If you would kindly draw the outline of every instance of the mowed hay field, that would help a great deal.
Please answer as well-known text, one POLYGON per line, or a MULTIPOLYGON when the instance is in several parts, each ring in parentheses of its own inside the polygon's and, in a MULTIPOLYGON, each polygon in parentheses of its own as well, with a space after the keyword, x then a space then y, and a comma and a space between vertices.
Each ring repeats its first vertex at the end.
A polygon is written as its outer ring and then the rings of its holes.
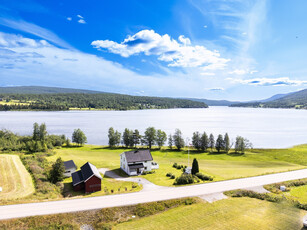
MULTIPOLYGON (((236 155, 201 153, 191 152, 190 157, 190 165, 194 157, 198 159, 200 172, 214 177, 214 181, 223 180, 254 176, 285 171, 301 169, 307 167, 307 145, 295 147, 288 149, 257 149, 246 152, 246 154, 240 156, 236 155)), ((98 168, 118 169, 120 165, 120 154, 128 149, 121 148, 115 149, 110 149, 105 147, 93 146, 88 145, 83 147, 64 148, 56 150, 56 154, 47 159, 54 162, 59 156, 64 160, 73 160, 79 167, 88 161, 94 164, 98 168)), ((165 176, 168 172, 172 173, 177 177, 183 172, 172 167, 173 163, 187 165, 188 159, 187 151, 172 151, 164 149, 162 150, 151 150, 155 162, 158 162, 160 167, 154 174, 149 174, 142 176, 155 184, 163 186, 172 186, 174 180, 165 176)))
POLYGON ((32 194, 35 190, 32 180, 30 175, 20 160, 19 156, 15 155, 4 154, 0 154, 0 187, 2 187, 3 192, 0 192, 0 202, 6 200, 21 198, 32 194))
POLYGON ((209 203, 200 203, 188 206, 183 206, 169 210, 165 212, 151 216, 134 220, 116 225, 115 225, 114 229, 119 230, 132 230, 136 229, 143 230, 153 230, 157 229, 161 230, 166 229, 202 229, 214 230, 218 229, 241 230, 251 229, 260 230, 275 230, 302 229, 302 220, 306 212, 293 207, 288 206, 284 204, 275 203, 249 198, 229 198, 229 199, 218 201, 211 204, 209 203))

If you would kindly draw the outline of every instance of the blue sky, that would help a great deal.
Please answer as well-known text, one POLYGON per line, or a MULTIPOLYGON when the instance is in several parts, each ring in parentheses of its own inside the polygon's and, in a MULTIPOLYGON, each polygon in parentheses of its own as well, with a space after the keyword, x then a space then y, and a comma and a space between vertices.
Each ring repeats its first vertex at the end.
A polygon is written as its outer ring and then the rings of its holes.
POLYGON ((16 0, 12 1, 0 0, 0 86, 36 85, 78 88, 137 95, 239 100, 250 100, 266 98, 278 93, 285 93, 307 88, 306 42, 307 34, 307 2, 303 0, 290 1, 284 0, 275 1, 263 0, 167 0, 144 1, 140 0, 98 0, 86 1, 72 0, 54 1, 16 0))

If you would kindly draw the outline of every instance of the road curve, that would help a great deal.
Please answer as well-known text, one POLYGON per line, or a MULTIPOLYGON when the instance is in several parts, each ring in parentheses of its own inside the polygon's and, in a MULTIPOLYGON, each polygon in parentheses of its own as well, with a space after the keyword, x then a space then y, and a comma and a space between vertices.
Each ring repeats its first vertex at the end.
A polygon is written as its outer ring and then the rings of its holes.
POLYGON ((222 181, 188 186, 157 189, 140 193, 137 192, 133 193, 86 198, 76 199, 70 199, 58 201, 54 201, 35 203, 12 205, 0 206, 0 220, 31 216, 53 214, 90 210, 111 207, 131 205, 142 203, 179 198, 197 196, 227 191, 237 189, 241 189, 265 185, 268 184, 291 180, 307 178, 307 169, 293 171, 260 176, 222 181))

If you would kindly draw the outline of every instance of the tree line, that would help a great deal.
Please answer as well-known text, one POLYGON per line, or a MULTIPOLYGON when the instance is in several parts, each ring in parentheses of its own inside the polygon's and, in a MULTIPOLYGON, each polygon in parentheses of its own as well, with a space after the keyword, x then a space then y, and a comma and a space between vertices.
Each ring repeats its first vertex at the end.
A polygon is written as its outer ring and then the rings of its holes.
MULTIPOLYGON (((0 151, 25 151, 30 153, 41 152, 45 152, 56 147, 60 147, 66 144, 66 146, 70 146, 70 139, 63 135, 54 135, 48 134, 46 124, 44 123, 41 124, 35 123, 33 125, 33 130, 32 135, 28 135, 22 136, 14 133, 8 130, 0 130, 0 151)), ((79 129, 75 129, 72 135, 72 142, 73 142, 80 146, 87 142, 87 139, 84 133, 79 129)))
POLYGON ((56 94, 0 94, 0 99, 6 102, 17 101, 19 102, 9 104, 5 103, 0 104, 0 111, 19 110, 68 110, 71 108, 83 109, 81 108, 94 109, 117 110, 127 110, 150 109, 188 108, 205 108, 209 107, 205 103, 183 99, 166 98, 158 97, 136 96, 106 93, 93 94, 75 93, 60 93, 56 94))
MULTIPOLYGON (((158 146, 159 149, 167 143, 170 150, 176 147, 180 151, 184 147, 188 145, 184 140, 183 135, 180 129, 175 130, 174 134, 167 135, 163 130, 152 127, 148 127, 142 136, 138 129, 132 130, 125 128, 123 134, 116 130, 111 126, 108 131, 108 143, 110 147, 113 147, 122 145, 128 148, 134 148, 139 145, 146 146, 150 149, 154 146, 158 146)), ((197 131, 193 133, 191 145, 199 152, 205 152, 209 150, 213 152, 214 148, 218 153, 223 152, 228 153, 234 144, 234 149, 236 153, 244 153, 247 148, 252 148, 252 144, 245 138, 238 136, 236 138, 235 143, 231 143, 228 133, 224 135, 220 134, 218 136, 215 140, 213 133, 208 136, 206 132, 201 133, 197 131)))

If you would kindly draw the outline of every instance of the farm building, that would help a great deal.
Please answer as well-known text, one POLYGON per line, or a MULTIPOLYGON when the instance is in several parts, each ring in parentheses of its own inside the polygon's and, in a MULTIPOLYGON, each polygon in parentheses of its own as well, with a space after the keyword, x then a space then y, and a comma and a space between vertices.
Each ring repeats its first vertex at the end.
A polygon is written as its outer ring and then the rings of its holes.
POLYGON ((129 175, 131 176, 134 175, 139 175, 143 173, 144 172, 148 172, 159 168, 159 165, 155 162, 153 160, 150 150, 134 150, 136 151, 131 151, 125 152, 120 155, 120 165, 121 169, 129 175))
POLYGON ((65 161, 64 163, 65 169, 64 176, 67 177, 71 177, 72 173, 73 173, 77 170, 77 166, 75 164, 73 160, 68 160, 70 161, 65 161))
POLYGON ((81 165, 81 170, 72 173, 72 182, 74 191, 79 191, 84 189, 86 193, 94 192, 96 191, 100 191, 101 189, 101 182, 102 178, 99 172, 96 167, 92 164, 88 162, 87 163, 82 166, 81 165))

